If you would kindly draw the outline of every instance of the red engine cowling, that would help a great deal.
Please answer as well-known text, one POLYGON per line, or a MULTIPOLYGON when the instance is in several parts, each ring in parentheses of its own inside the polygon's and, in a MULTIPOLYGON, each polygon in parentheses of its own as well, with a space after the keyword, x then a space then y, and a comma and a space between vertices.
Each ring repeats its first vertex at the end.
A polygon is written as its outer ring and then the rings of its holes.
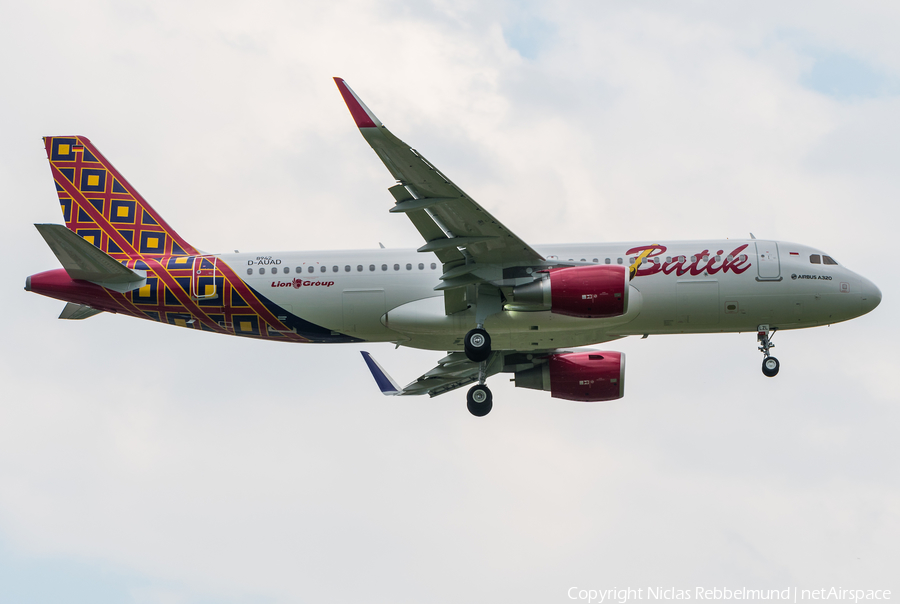
POLYGON ((627 267, 616 265, 594 265, 553 269, 541 280, 514 288, 513 295, 516 303, 531 304, 550 309, 553 313, 585 318, 604 318, 621 316, 626 313, 628 308, 629 274, 627 267))
POLYGON ((551 391, 551 397, 584 402, 594 402, 615 400, 624 396, 625 354, 620 352, 586 352, 550 355, 547 362, 532 368, 515 373, 515 386, 540 390, 551 391))

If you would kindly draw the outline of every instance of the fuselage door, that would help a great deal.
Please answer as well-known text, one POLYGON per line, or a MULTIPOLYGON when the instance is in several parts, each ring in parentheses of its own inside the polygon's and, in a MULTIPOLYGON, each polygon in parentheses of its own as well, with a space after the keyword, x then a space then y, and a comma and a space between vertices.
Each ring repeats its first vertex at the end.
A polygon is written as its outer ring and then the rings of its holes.
POLYGON ((777 243, 772 241, 756 241, 758 265, 758 280, 771 280, 776 281, 781 280, 780 269, 780 263, 777 243))
POLYGON ((219 294, 217 290, 215 277, 217 260, 217 256, 196 256, 193 261, 193 267, 191 283, 191 296, 195 299, 212 299, 218 297, 219 294))

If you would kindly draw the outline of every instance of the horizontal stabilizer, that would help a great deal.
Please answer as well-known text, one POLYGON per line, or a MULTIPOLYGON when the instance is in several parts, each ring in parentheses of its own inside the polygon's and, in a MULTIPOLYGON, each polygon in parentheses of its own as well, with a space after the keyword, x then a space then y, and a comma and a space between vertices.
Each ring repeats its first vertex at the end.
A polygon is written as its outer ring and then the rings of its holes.
POLYGON ((73 303, 67 303, 60 315, 58 319, 79 320, 89 318, 104 311, 85 305, 73 303))
POLYGON ((116 260, 64 226, 53 224, 36 224, 35 226, 72 279, 89 281, 106 288, 122 293, 141 287, 146 283, 146 272, 129 269, 116 260))
POLYGON ((402 390, 398 385, 371 356, 369 352, 360 351, 379 388, 384 395, 389 396, 400 394, 402 390))

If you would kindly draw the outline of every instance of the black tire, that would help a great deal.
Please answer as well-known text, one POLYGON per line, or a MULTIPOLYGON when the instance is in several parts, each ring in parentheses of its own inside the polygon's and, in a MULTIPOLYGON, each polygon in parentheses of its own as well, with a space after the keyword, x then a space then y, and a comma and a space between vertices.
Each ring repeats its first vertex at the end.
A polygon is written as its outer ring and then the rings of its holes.
POLYGON ((489 357, 491 350, 491 339, 488 333, 483 329, 476 328, 469 331, 464 338, 464 348, 467 358, 472 361, 480 363, 489 357))
POLYGON ((777 375, 779 371, 780 367, 780 362, 774 357, 768 357, 763 360, 762 367, 762 371, 765 376, 769 377, 773 377, 777 375))
POLYGON ((489 388, 485 385, 475 385, 467 392, 467 407, 470 413, 477 417, 482 417, 488 414, 492 409, 492 394, 489 388))

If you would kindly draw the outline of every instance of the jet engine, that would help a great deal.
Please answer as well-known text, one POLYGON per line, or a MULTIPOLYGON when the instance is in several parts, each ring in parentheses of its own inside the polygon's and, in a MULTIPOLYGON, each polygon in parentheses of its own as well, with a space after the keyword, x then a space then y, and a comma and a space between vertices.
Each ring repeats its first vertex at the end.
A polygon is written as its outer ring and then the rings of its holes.
POLYGON ((620 352, 585 352, 556 354, 550 356, 545 363, 515 373, 515 386, 539 390, 550 391, 553 398, 587 402, 609 401, 618 399, 624 396, 625 354, 620 352))
POLYGON ((615 265, 596 265, 551 269, 539 280, 513 288, 513 297, 516 304, 533 305, 544 310, 548 309, 558 314, 584 318, 604 318, 621 316, 627 312, 629 288, 629 273, 627 267, 615 265))

